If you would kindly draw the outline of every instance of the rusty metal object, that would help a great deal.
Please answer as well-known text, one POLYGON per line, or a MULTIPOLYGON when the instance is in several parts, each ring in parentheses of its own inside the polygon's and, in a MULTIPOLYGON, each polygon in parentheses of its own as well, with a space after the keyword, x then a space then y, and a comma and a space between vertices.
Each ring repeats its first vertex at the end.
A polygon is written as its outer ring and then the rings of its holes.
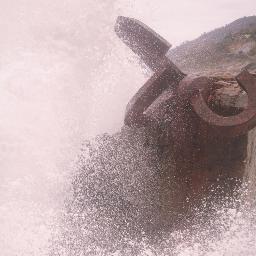
POLYGON ((123 41, 127 45, 131 48, 134 53, 138 54, 140 58, 144 61, 146 65, 156 72, 140 89, 131 100, 128 104, 125 117, 125 124, 131 126, 143 126, 149 122, 143 113, 160 94, 166 89, 170 87, 175 89, 178 85, 178 84, 186 75, 177 68, 166 55, 171 46, 168 42, 144 24, 135 19, 119 16, 116 23, 115 30, 117 34, 123 41))
POLYGON ((176 67, 166 55, 171 46, 168 42, 145 25, 137 20, 124 17, 118 17, 115 29, 117 34, 145 63, 148 66, 155 72, 151 78, 146 82, 129 103, 126 110, 125 120, 125 124, 131 126, 142 126, 146 125, 153 119, 159 119, 159 116, 154 116, 151 105, 156 101, 159 103, 158 97, 163 94, 162 98, 166 101, 169 92, 171 100, 181 102, 185 105, 188 101, 195 113, 199 117, 200 121, 207 124, 208 129, 212 131, 214 135, 225 137, 235 137, 246 133, 251 129, 256 126, 256 78, 244 69, 236 78, 240 86, 246 91, 249 101, 248 106, 243 112, 233 116, 222 116, 212 111, 207 104, 207 98, 212 90, 214 90, 214 82, 208 77, 200 76, 195 77, 190 75, 186 75, 176 67), (151 116, 144 114, 147 112, 151 112, 151 116), (151 111, 146 111, 149 107, 151 111))
POLYGON ((212 199, 221 198, 225 201, 237 194, 237 188, 241 185, 244 178, 247 153, 248 131, 256 126, 256 76, 245 69, 235 77, 201 76, 183 73, 167 56, 170 44, 142 23, 136 20, 124 17, 118 17, 115 29, 117 34, 154 72, 152 76, 139 90, 129 102, 126 111, 124 122, 128 127, 136 127, 145 126, 145 137, 149 136, 145 141, 145 146, 153 146, 158 151, 159 176, 161 191, 162 214, 169 216, 174 211, 187 214, 195 205, 200 207, 203 198, 211 205, 212 199), (224 112, 223 105, 215 107, 214 96, 218 90, 224 88, 223 84, 229 84, 234 89, 233 84, 241 93, 240 86, 246 93, 249 101, 238 108, 227 104, 224 112), (174 208, 169 195, 173 188, 170 183, 171 178, 177 186, 177 196, 174 200, 174 208))
MULTIPOLYGON (((157 98, 162 92, 169 88, 171 82, 174 76, 171 75, 172 69, 167 62, 166 66, 164 66, 153 75, 139 90, 131 100, 128 104, 126 111, 125 118, 125 124, 131 126, 143 126, 147 124, 149 120, 147 118, 144 114, 146 110, 157 98)), ((181 80, 183 76, 181 74, 177 75, 175 73, 175 80, 173 81, 181 80)))
POLYGON ((141 22, 135 19, 119 16, 116 21, 115 30, 116 34, 122 39, 125 44, 145 62, 148 67, 155 71, 159 70, 160 66, 160 62, 164 61, 169 62, 169 65, 172 65, 176 72, 180 72, 171 61, 167 58, 165 56, 168 51, 172 46, 163 38, 147 26, 141 22))
POLYGON ((248 96, 248 104, 247 108, 237 115, 226 117, 217 114, 212 111, 207 104, 207 99, 210 95, 211 90, 213 90, 214 86, 211 80, 204 77, 196 78, 192 79, 188 77, 181 81, 179 89, 184 95, 186 90, 190 97, 190 102, 195 112, 204 122, 208 124, 214 135, 221 136, 225 136, 232 137, 247 133, 248 131, 256 126, 256 78, 248 72, 249 71, 244 70, 235 78, 239 84, 246 92, 248 96))

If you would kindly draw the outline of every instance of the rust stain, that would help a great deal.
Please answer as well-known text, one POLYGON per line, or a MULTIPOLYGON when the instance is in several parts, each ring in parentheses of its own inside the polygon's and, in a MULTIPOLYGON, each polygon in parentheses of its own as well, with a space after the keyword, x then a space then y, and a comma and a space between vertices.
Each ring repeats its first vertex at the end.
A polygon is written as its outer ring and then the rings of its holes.
POLYGON ((203 194, 208 193, 211 185, 229 182, 228 193, 233 190, 237 183, 242 180, 243 175, 244 161, 246 157, 247 135, 248 131, 256 126, 256 76, 243 69, 237 76, 232 78, 222 77, 215 77, 185 74, 165 55, 171 46, 168 42, 142 23, 134 19, 119 16, 115 29, 117 34, 154 72, 153 76, 141 87, 128 104, 125 116, 125 124, 131 127, 154 125, 160 127, 159 146, 171 148, 170 152, 175 160, 177 167, 177 176, 180 181, 188 185, 184 192, 190 198, 196 198, 203 194), (235 112, 230 115, 222 115, 216 112, 208 105, 215 90, 221 87, 229 81, 236 81, 241 88, 247 93, 248 105, 241 111, 235 112))

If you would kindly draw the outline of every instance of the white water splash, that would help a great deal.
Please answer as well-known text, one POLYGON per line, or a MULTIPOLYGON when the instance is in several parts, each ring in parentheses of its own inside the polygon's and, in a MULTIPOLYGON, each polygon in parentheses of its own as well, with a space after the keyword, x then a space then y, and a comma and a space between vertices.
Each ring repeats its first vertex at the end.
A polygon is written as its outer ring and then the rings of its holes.
MULTIPOLYGON (((51 255, 53 242, 60 227, 63 228, 61 217, 64 210, 64 203, 70 192, 70 182, 82 141, 103 132, 115 132, 121 127, 125 104, 145 79, 136 61, 132 63, 130 53, 115 36, 113 32, 114 21, 118 14, 126 14, 141 13, 134 10, 134 3, 127 1, 98 1, 61 0, 52 1, 12 0, 0 3, 0 26, 2 33, 0 45, 1 52, 0 63, 0 162, 1 166, 0 205, 0 245, 1 255, 8 256, 21 255, 51 255)), ((255 255, 255 227, 252 221, 255 209, 241 214, 228 211, 223 213, 224 217, 218 219, 215 225, 225 225, 222 238, 207 237, 207 230, 195 234, 179 233, 170 234, 158 248, 146 242, 126 241, 127 251, 133 252, 139 255, 220 255, 255 255)), ((93 248, 90 255, 104 255, 100 248, 93 248)), ((122 248, 117 247, 111 255, 122 255, 122 248)), ((147 10, 153 12, 154 4, 147 10)), ((66 255, 61 250, 58 255, 66 255)), ((144 16, 150 17, 150 12, 144 16)))

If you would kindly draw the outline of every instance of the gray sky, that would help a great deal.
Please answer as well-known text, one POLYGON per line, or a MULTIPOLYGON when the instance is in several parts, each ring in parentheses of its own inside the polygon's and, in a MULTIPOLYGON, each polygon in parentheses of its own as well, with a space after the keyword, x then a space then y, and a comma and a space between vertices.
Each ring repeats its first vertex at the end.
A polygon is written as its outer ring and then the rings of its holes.
POLYGON ((207 32, 231 22, 241 17, 247 16, 256 15, 256 0, 157 0, 136 0, 130 1, 124 0, 120 0, 122 12, 123 15, 132 16, 138 18, 145 23, 150 26, 171 42, 174 45, 180 44, 182 41, 194 39, 204 32, 207 32))

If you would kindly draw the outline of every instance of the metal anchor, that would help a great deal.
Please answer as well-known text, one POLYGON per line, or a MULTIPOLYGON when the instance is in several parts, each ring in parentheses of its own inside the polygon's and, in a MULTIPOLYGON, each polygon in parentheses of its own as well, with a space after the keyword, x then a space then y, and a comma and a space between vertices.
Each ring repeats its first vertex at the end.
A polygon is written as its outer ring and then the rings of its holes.
POLYGON ((127 45, 142 59, 146 65, 154 71, 153 76, 144 84, 130 101, 127 107, 124 121, 127 126, 145 126, 150 120, 147 113, 152 106, 157 104, 162 101, 178 99, 184 102, 188 101, 193 110, 202 122, 206 124, 216 134, 226 137, 235 137, 246 133, 256 126, 256 77, 245 70, 244 70, 235 77, 239 85, 244 89, 248 96, 248 104, 247 108, 237 115, 225 117, 218 114, 212 111, 207 104, 207 98, 214 87, 213 81, 209 77, 203 76, 194 76, 184 74, 166 55, 171 46, 168 42, 143 23, 135 19, 119 16, 116 21, 115 32, 123 41, 127 45))

